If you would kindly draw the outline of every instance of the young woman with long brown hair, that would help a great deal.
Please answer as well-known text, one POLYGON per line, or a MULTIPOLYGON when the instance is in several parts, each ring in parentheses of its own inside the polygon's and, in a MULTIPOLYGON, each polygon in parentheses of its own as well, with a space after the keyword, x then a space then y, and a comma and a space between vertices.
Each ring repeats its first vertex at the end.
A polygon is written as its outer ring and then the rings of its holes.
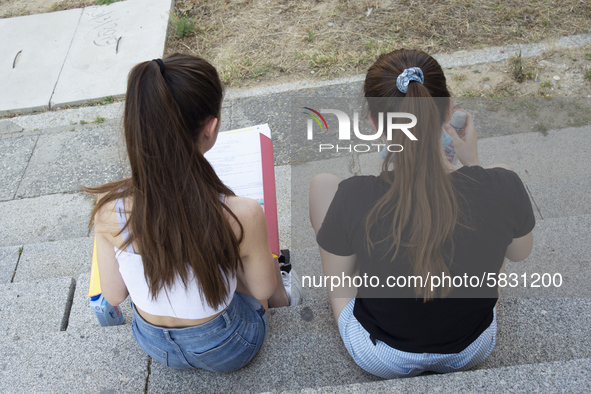
POLYGON ((506 260, 521 261, 531 253, 535 221, 529 197, 519 177, 505 164, 482 168, 478 156, 473 117, 466 111, 467 121, 461 137, 449 124, 452 106, 443 71, 432 57, 421 51, 399 50, 381 56, 368 71, 364 85, 370 121, 374 126, 380 124, 379 116, 387 112, 415 114, 418 124, 410 130, 417 139, 411 142, 403 132, 394 133, 386 143, 403 145, 403 151, 386 155, 380 176, 358 176, 342 181, 333 175, 321 174, 313 179, 310 191, 310 216, 320 249, 325 276, 378 277, 370 286, 362 285, 357 289, 341 289, 330 294, 333 310, 344 343, 354 360, 366 371, 385 378, 412 376, 428 371, 443 373, 470 368, 487 358, 495 344, 497 285, 477 293, 457 281, 432 288, 433 277, 471 277, 485 273, 496 279, 506 260), (442 145, 442 125, 453 139, 456 153, 463 166, 457 168, 446 159, 442 145))
POLYGON ((111 305, 118 305, 130 294, 134 313, 132 329, 139 346, 154 359, 172 368, 201 368, 221 372, 240 368, 250 361, 261 347, 267 332, 267 308, 298 303, 299 289, 294 288, 288 293, 290 274, 281 271, 270 250, 264 213, 257 201, 236 196, 218 177, 204 155, 214 144, 218 135, 223 95, 223 86, 214 67, 202 58, 174 53, 168 57, 138 64, 130 71, 124 111, 124 132, 132 177, 85 190, 100 195, 90 218, 94 221, 102 294, 111 305))

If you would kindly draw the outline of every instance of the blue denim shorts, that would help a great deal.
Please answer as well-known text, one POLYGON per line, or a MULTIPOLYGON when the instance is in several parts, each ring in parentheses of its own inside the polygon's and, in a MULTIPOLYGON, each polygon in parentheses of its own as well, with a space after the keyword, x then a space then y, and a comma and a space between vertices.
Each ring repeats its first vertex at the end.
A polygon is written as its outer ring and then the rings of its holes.
POLYGON ((221 313, 213 319, 201 325, 183 328, 168 328, 155 326, 147 322, 141 317, 132 302, 133 313, 132 332, 138 344, 151 358, 168 367, 179 369, 199 368, 217 372, 226 372, 241 368, 251 360, 262 346, 268 330, 268 320, 263 306, 253 297, 245 294, 236 292, 229 306, 221 313))
POLYGON ((338 323, 340 334, 349 353, 357 364, 366 371, 386 379, 415 376, 428 371, 442 373, 465 370, 475 366, 485 360, 491 353, 495 345, 497 325, 495 307, 493 322, 476 340, 461 352, 450 354, 428 353, 413 353, 401 351, 391 347, 381 341, 377 340, 375 345, 371 340, 369 334, 357 320, 353 314, 355 298, 346 305, 339 317, 338 323))

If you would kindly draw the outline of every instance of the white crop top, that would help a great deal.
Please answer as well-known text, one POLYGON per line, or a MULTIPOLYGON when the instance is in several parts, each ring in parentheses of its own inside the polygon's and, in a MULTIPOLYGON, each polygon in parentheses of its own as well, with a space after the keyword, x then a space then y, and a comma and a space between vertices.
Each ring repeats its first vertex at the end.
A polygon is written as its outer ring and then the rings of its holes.
MULTIPOLYGON (((116 258, 119 264, 119 270, 132 300, 141 310, 153 315, 164 316, 186 319, 200 319, 212 316, 222 311, 230 304, 237 286, 237 280, 235 276, 230 279, 228 297, 217 309, 211 308, 200 294, 197 279, 192 276, 192 272, 189 268, 189 274, 186 290, 179 275, 170 289, 161 289, 153 301, 149 293, 149 288, 144 276, 143 261, 141 255, 135 253, 131 244, 125 250, 120 250, 115 247, 116 258)), ((119 198, 116 202, 116 212, 118 221, 121 228, 125 225, 126 219, 123 200, 119 198)), ((130 236, 126 227, 121 233, 125 241, 130 236)))

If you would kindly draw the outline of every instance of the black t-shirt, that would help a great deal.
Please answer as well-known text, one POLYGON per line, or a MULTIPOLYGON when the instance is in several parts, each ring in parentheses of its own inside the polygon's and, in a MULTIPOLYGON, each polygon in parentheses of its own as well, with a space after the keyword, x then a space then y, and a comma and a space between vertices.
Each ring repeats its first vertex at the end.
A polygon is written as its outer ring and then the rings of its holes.
MULTIPOLYGON (((412 287, 359 288, 353 313, 360 323, 373 337, 399 350, 416 353, 458 353, 474 341, 492 323, 497 288, 488 288, 485 284, 478 296, 488 298, 466 298, 469 289, 453 287, 448 297, 425 302, 416 296, 412 287)), ((451 243, 444 245, 444 257, 451 276, 477 275, 480 279, 484 273, 498 273, 503 263, 507 247, 513 240, 531 232, 535 224, 535 218, 527 191, 516 173, 500 168, 487 169, 476 166, 461 168, 451 174, 461 214, 460 222, 468 226, 456 225, 453 235, 453 258, 451 243)), ((414 275, 404 247, 401 246, 395 261, 391 261, 394 250, 388 252, 389 244, 380 243, 369 253, 366 241, 365 222, 367 215, 389 188, 389 184, 380 177, 370 176, 356 176, 341 182, 316 239, 323 249, 333 254, 343 256, 357 255, 360 276, 377 276, 384 285, 388 276, 414 275)), ((388 234, 381 225, 391 225, 392 217, 381 220, 374 228, 381 234, 388 234)))

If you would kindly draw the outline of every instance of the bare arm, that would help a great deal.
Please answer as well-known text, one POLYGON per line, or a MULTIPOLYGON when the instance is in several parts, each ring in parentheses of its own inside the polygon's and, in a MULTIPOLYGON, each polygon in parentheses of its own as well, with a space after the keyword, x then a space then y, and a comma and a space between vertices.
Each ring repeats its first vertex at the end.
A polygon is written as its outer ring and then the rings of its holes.
POLYGON ((263 210, 259 204, 255 201, 247 198, 233 197, 233 202, 230 207, 239 220, 243 227, 243 237, 240 247, 240 253, 243 265, 243 269, 238 271, 238 277, 244 285, 250 294, 258 300, 267 300, 274 294, 277 287, 277 279, 275 273, 275 263, 269 245, 267 226, 263 210))
POLYGON ((115 214, 108 204, 97 215, 95 219, 95 229, 97 248, 97 259, 99 271, 101 288, 102 294, 109 304, 116 306, 123 302, 129 294, 119 270, 119 266, 115 256, 114 246, 109 239, 112 238, 113 227, 112 223, 115 214))
MULTIPOLYGON (((518 238, 514 238, 512 242, 508 247, 506 252, 505 257, 511 261, 516 262, 522 261, 526 259, 530 254, 532 250, 533 246, 533 231, 523 236, 518 238)), ((504 163, 497 163, 485 168, 503 168, 510 171, 515 172, 515 170, 510 166, 504 163)))
POLYGON ((514 262, 524 261, 530 254, 532 250, 533 246, 533 232, 530 233, 522 237, 513 239, 512 243, 508 247, 505 256, 508 259, 514 262))
POLYGON ((357 258, 356 254, 348 256, 340 256, 327 252, 319 246, 324 275, 328 277, 327 285, 329 293, 334 316, 337 323, 343 308, 357 295, 357 289, 353 286, 344 286, 341 282, 339 288, 335 287, 331 289, 331 285, 337 284, 337 277, 339 281, 344 277, 351 277, 352 281, 354 275, 358 275, 357 258))

